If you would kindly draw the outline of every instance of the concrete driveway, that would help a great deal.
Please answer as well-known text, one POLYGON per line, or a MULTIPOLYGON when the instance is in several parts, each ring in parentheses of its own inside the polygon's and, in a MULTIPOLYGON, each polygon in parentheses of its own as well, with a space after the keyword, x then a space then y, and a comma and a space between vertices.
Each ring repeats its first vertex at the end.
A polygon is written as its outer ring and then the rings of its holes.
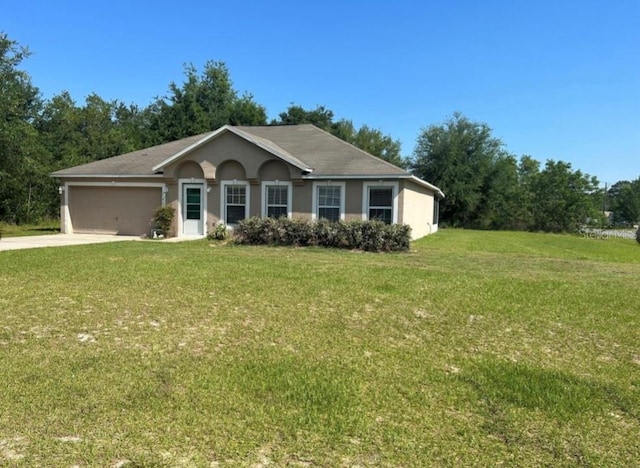
POLYGON ((0 251, 35 248, 90 244, 122 241, 143 240, 137 236, 104 235, 96 234, 55 234, 53 235, 33 236, 11 237, 4 237, 0 238, 0 251))

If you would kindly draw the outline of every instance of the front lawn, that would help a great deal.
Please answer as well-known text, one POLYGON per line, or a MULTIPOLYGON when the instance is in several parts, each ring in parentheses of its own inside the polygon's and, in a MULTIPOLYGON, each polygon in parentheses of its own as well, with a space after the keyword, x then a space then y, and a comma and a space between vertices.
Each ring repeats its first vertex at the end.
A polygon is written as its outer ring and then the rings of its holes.
POLYGON ((374 254, 335 250, 218 245, 205 241, 178 243, 132 242, 0 252, 0 466, 215 466, 238 465, 357 466, 634 465, 640 458, 640 246, 632 240, 521 233, 446 230, 414 243, 408 254, 374 254))

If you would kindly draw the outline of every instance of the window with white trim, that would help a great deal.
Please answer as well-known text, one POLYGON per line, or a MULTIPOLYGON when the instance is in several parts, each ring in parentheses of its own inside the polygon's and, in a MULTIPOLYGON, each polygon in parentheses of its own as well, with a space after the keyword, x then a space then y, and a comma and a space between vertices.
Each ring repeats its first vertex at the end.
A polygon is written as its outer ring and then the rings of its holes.
POLYGON ((392 187, 370 187, 369 189, 368 220, 378 220, 382 221, 386 224, 391 224, 393 217, 393 192, 392 187))
POLYGON ((317 186, 318 194, 318 212, 317 214, 318 218, 323 218, 334 222, 340 220, 340 212, 341 188, 338 186, 317 186))
POLYGON ((285 185, 266 185, 266 216, 276 218, 288 216, 288 199, 289 187, 285 185))
POLYGON ((222 183, 222 211, 224 223, 228 225, 235 225, 239 221, 247 218, 249 211, 249 187, 247 182, 235 182, 222 183))
POLYGON ((345 182, 326 182, 314 182, 313 186, 312 207, 312 215, 313 219, 326 219, 330 221, 335 222, 345 218, 345 182))
POLYGON ((264 217, 271 217, 275 218, 284 217, 291 217, 292 213, 292 183, 289 181, 283 181, 275 180, 273 181, 262 181, 262 202, 261 215, 264 217))
POLYGON ((379 182, 363 182, 363 200, 362 213, 363 219, 374 220, 378 220, 387 224, 398 223, 398 204, 399 182, 381 181, 379 182))

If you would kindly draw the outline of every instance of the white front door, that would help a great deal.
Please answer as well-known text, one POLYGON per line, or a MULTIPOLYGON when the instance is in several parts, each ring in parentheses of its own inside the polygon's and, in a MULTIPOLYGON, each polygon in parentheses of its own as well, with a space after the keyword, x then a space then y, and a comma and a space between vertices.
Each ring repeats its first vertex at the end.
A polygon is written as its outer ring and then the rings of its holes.
POLYGON ((204 184, 193 183, 183 184, 182 208, 183 226, 183 235, 204 235, 204 184))

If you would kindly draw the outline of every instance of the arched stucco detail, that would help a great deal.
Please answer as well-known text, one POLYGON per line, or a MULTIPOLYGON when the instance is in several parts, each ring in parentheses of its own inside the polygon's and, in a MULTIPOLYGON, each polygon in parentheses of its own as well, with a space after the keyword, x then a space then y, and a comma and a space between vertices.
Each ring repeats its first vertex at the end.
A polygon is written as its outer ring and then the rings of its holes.
POLYGON ((261 180, 282 180, 284 181, 291 180, 291 176, 290 171, 288 167, 284 162, 276 160, 271 160, 269 161, 265 161, 260 167, 258 171, 258 178, 261 180))
POLYGON ((203 171, 205 180, 206 179, 215 179, 216 175, 216 168, 213 164, 206 160, 200 162, 200 165, 203 171))
POLYGON ((246 180, 247 176, 246 171, 244 167, 240 162, 233 160, 226 160, 220 164, 217 168, 216 173, 216 180, 246 180))
POLYGON ((204 172, 200 164, 194 161, 189 160, 184 162, 178 167, 176 172, 178 177, 182 179, 187 178, 191 178, 200 179, 204 178, 204 172))

